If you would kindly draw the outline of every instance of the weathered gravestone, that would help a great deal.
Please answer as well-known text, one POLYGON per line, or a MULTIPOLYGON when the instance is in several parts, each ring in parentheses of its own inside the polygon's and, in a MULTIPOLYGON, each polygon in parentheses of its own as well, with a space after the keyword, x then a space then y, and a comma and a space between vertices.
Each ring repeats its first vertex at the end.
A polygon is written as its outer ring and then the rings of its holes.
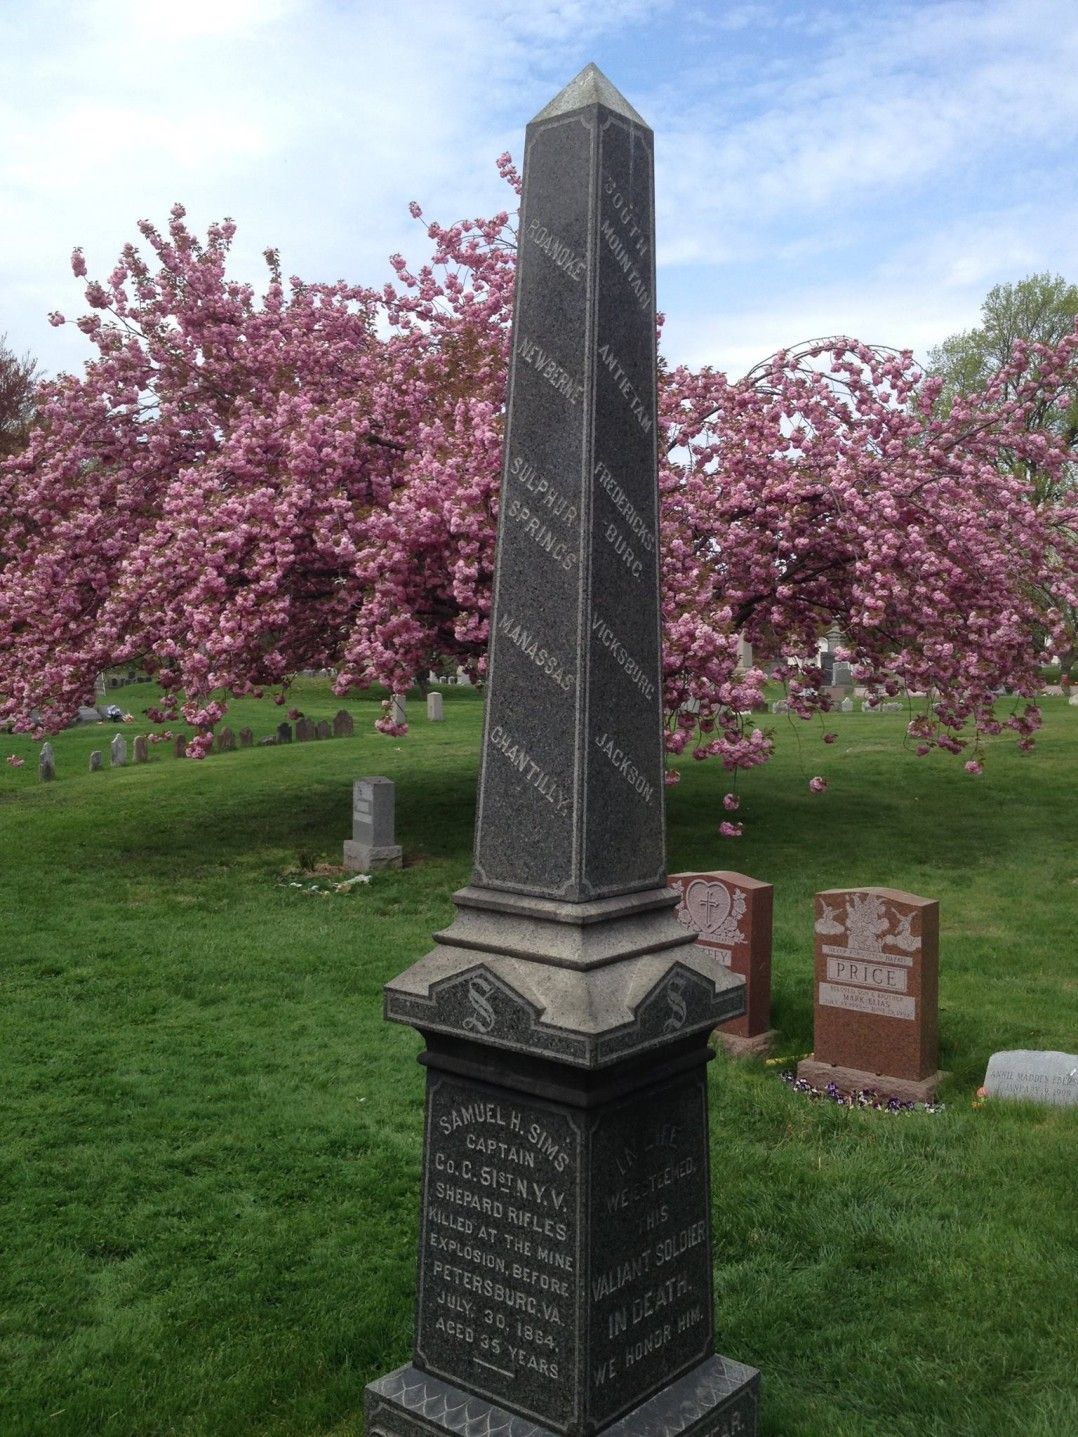
POLYGON ((344 842, 343 865, 353 871, 363 873, 402 866, 402 848, 395 843, 395 790, 393 782, 385 777, 375 776, 355 780, 353 787, 353 837, 344 842))
POLYGON ((402 693, 391 694, 390 709, 391 722, 396 725, 407 725, 406 694, 402 693))
POLYGON ((738 1057, 769 1053, 775 1037, 770 1022, 773 886, 739 873, 722 871, 709 873, 682 873, 669 876, 669 885, 678 895, 677 920, 696 936, 696 943, 716 962, 742 976, 746 983, 746 1013, 719 1026, 714 1035, 730 1056, 738 1057))
POLYGON ((241 748, 249 748, 253 746, 254 739, 252 730, 248 727, 244 727, 239 732, 239 744, 241 748))
POLYGON ((233 752, 236 746, 234 734, 230 727, 226 726, 220 730, 217 740, 217 748, 219 753, 229 752, 233 752))
POLYGON ((437 722, 444 721, 444 703, 442 694, 437 692, 427 694, 427 715, 428 721, 437 722))
POLYGON ((709 1031, 744 1011, 743 981, 708 959, 672 914, 677 897, 666 887, 658 593, 652 131, 594 66, 589 66, 528 126, 502 489, 473 884, 454 895, 458 915, 430 955, 386 986, 386 1017, 415 1026, 426 1040, 427 1110, 414 1361, 367 1387, 367 1431, 395 1437, 437 1434, 755 1434, 759 1374, 714 1353, 706 1075, 709 1031))
POLYGON ((938 1071, 938 902, 884 887, 823 891, 816 895, 814 1053, 798 1065, 798 1076, 821 1088, 833 1082, 843 1094, 866 1089, 912 1101, 931 1102, 944 1075, 938 1071))
POLYGON ((134 738, 133 745, 133 755, 135 764, 141 764, 149 761, 149 749, 147 736, 143 734, 139 734, 134 738))
POLYGON ((328 720, 323 719, 318 721, 315 727, 315 735, 316 739, 321 740, 330 739, 333 735, 332 726, 328 720))
POLYGON ((182 758, 186 757, 187 737, 183 734, 177 734, 174 739, 173 744, 175 757, 182 758))
POLYGON ((352 716, 347 710, 341 709, 334 716, 332 728, 334 737, 352 737, 354 733, 354 722, 352 716))
POLYGON ((89 759, 89 771, 94 772, 101 771, 103 766, 102 755, 101 751, 91 751, 89 759))
POLYGON ((316 736, 314 722, 303 715, 297 719, 295 726, 295 738, 296 742, 302 742, 313 741, 316 736))
POLYGON ((1068 1106, 1078 1105, 1078 1055, 1049 1050, 1012 1050, 993 1053, 988 1064, 984 1086, 984 1095, 994 1098, 1018 1099, 1051 1105, 1068 1106))
POLYGON ((51 743, 45 742, 41 748, 39 756, 39 780, 44 781, 52 781, 56 776, 54 752, 51 743))
POLYGON ((276 736, 276 742, 279 744, 290 744, 293 739, 293 734, 291 725, 287 721, 283 721, 277 725, 276 736))
POLYGON ((110 766, 126 766, 128 755, 126 739, 118 732, 110 744, 110 766))

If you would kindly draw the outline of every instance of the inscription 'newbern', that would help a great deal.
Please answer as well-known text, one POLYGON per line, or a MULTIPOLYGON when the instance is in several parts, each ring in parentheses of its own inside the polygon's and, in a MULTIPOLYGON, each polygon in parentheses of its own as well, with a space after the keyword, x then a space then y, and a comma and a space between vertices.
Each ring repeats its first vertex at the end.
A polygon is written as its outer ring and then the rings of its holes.
POLYGON ((522 335, 517 348, 519 355, 529 364, 560 394, 567 398, 572 405, 576 405, 583 394, 583 383, 575 378, 542 346, 525 335, 522 335))

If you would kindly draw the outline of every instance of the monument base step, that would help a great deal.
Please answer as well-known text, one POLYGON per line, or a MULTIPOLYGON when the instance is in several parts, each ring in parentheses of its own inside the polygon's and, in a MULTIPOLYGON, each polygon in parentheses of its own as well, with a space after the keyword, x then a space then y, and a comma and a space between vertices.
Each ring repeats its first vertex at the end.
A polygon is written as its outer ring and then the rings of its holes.
POLYGON ((743 1036, 725 1032, 720 1027, 711 1034, 712 1040, 732 1059, 746 1059, 759 1056, 766 1057, 770 1055, 777 1037, 777 1031, 769 1029, 761 1033, 750 1036, 743 1036))
POLYGON ((940 1070, 925 1078, 916 1080, 842 1067, 819 1061, 811 1056, 798 1062, 797 1077, 822 1090, 832 1082, 844 1096, 870 1088, 885 1097, 894 1097, 905 1101, 933 1103, 938 1089, 948 1075, 940 1070))
MULTIPOLYGON (((369 1384, 364 1395, 367 1437, 439 1437, 450 1432, 458 1437, 496 1437, 557 1437, 554 1431, 539 1422, 511 1412, 409 1364, 369 1384)), ((754 1368, 720 1356, 713 1356, 632 1410, 596 1431, 603 1437, 756 1437, 761 1375, 754 1368)))
POLYGON ((400 869, 402 865, 402 848, 398 845, 394 845, 378 847, 360 843, 353 840, 345 840, 343 844, 343 859, 342 866, 351 871, 361 873, 373 872, 389 869, 400 869))

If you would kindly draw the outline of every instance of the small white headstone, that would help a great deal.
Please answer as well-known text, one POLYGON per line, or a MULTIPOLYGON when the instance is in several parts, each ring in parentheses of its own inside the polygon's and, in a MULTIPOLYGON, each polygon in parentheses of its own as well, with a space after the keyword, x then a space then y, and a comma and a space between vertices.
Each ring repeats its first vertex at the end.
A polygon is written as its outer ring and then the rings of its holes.
POLYGON ((427 700, 427 716, 429 721, 443 721, 444 715, 443 696, 437 692, 428 693, 427 700))
POLYGON ((392 722, 396 725, 407 725, 406 695, 401 693, 391 695, 391 714, 392 722))
POLYGON ((52 781, 55 777, 55 765, 54 752, 50 743, 46 742, 42 746, 39 757, 39 776, 42 781, 52 781))
POLYGON ((1049 1050, 1011 1050, 994 1053, 988 1063, 984 1086, 988 1097, 1018 1099, 1060 1106, 1078 1106, 1078 1055, 1049 1050))
POLYGON ((122 734, 117 733, 110 745, 110 766, 126 766, 128 753, 126 740, 122 734))
POLYGON ((852 713, 854 706, 852 698, 846 697, 840 703, 839 708, 842 713, 852 713))

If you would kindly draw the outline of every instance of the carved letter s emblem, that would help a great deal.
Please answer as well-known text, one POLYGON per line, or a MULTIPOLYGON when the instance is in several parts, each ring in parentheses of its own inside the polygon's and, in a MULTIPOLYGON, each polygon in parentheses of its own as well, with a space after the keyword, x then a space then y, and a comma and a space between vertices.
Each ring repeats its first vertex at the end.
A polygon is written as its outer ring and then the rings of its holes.
POLYGON ((666 997, 671 1013, 663 1027, 663 1033, 671 1034, 680 1031, 686 1020, 687 1014, 684 992, 684 977, 680 974, 676 974, 670 981, 666 990, 666 997))
POLYGON ((471 1016, 463 1020, 463 1028, 481 1034, 488 1034, 495 1025, 496 1015, 488 1000, 495 989, 494 984, 485 977, 477 974, 468 982, 468 997, 472 1011, 471 1016))

